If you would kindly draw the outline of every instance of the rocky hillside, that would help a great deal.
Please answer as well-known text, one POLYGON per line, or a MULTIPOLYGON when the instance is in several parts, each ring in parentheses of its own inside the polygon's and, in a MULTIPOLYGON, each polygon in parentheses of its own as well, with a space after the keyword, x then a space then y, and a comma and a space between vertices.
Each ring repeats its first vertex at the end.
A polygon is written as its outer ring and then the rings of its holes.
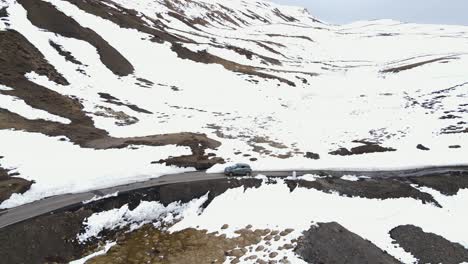
POLYGON ((198 169, 221 170, 224 162, 250 162, 255 169, 312 168, 335 167, 372 168, 459 164, 466 163, 468 126, 466 120, 468 116, 466 67, 468 62, 468 27, 406 24, 394 21, 371 21, 339 26, 322 23, 302 8, 287 7, 260 0, 150 0, 0 0, 0 153, 2 170, 9 171, 33 185, 25 194, 15 194, 0 206, 6 208, 53 195, 127 183, 169 173, 198 169))

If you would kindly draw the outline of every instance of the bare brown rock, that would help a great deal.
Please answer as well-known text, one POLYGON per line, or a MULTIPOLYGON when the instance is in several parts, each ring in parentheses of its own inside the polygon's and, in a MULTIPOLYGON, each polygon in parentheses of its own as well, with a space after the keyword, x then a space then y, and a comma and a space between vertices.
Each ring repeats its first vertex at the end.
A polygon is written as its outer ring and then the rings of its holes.
POLYGON ((73 38, 85 41, 94 46, 97 50, 100 56, 102 63, 108 67, 115 75, 125 76, 131 74, 134 70, 132 65, 114 48, 91 29, 83 27, 73 19, 60 12, 51 4, 43 1, 27 0, 21 0, 17 1, 27 10, 28 19, 36 26, 61 35, 65 37, 73 38))
POLYGON ((271 252, 269 255, 270 258, 276 258, 278 255, 278 253, 276 252, 271 252))

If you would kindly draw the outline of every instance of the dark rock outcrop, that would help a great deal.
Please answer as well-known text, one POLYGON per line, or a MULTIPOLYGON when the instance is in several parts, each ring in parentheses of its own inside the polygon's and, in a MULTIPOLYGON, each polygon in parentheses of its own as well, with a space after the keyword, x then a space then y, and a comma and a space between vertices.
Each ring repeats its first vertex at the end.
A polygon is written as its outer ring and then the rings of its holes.
POLYGON ((287 180, 286 183, 290 189, 292 191, 299 187, 302 188, 314 189, 330 193, 337 192, 341 195, 351 197, 360 197, 372 199, 392 199, 408 197, 422 201, 424 203, 431 203, 440 207, 439 203, 429 194, 421 191, 413 187, 407 183, 398 179, 361 179, 358 181, 349 181, 334 177, 328 177, 324 178, 318 178, 314 181, 309 181, 301 180, 297 181, 293 180, 287 180))
POLYGON ((316 160, 320 159, 320 155, 312 152, 306 152, 305 157, 311 159, 316 160))
POLYGON ((408 178, 411 182, 419 185, 420 186, 425 186, 436 190, 440 192, 445 195, 456 195, 459 190, 468 188, 468 172, 453 172, 441 174, 428 175, 417 177, 410 177, 408 178))
POLYGON ((390 231, 391 236, 399 245, 418 259, 420 263, 439 264, 437 263, 450 264, 457 264, 465 262, 468 262, 468 249, 457 243, 454 243, 438 235, 424 232, 420 227, 409 225, 399 226, 390 231))
POLYGON ((395 264, 400 262, 370 242, 351 232, 337 223, 323 223, 318 225, 318 227, 313 226, 309 230, 305 231, 299 240, 295 252, 304 260, 309 263, 357 264, 362 264, 366 263, 373 264, 395 264))
MULTIPOLYGON (((12 194, 17 193, 21 194, 29 190, 33 182, 17 177, 13 177, 17 174, 11 174, 9 170, 2 168, 0 163, 0 203, 10 198, 12 194)), ((0 157, 0 159, 4 157, 0 157)))
POLYGON ((420 150, 427 151, 431 150, 430 149, 421 144, 418 144, 416 148, 420 150))
POLYGON ((329 152, 330 155, 349 156, 354 155, 358 155, 371 153, 388 152, 392 152, 397 150, 392 148, 383 147, 375 143, 365 143, 364 145, 352 148, 349 150, 345 148, 340 148, 337 150, 329 152))

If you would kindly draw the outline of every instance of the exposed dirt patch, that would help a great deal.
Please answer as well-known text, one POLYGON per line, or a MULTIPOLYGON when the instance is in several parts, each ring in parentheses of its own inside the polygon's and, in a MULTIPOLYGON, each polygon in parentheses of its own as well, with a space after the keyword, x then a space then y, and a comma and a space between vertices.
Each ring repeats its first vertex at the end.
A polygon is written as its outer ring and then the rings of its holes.
POLYGON ((43 216, 30 220, 25 223, 20 223, 15 225, 0 229, 0 240, 9 242, 0 244, 0 253, 3 263, 26 263, 30 264, 57 263, 66 263, 70 260, 79 258, 85 251, 84 246, 79 245, 75 240, 75 236, 81 229, 83 219, 91 215, 93 211, 87 210, 80 210, 72 213, 68 212, 57 214, 52 214, 43 216))
POLYGON ((459 119, 463 117, 453 115, 451 114, 447 114, 449 115, 445 115, 439 118, 439 119, 443 120, 454 119, 459 119))
POLYGON ((311 42, 315 42, 311 38, 307 36, 291 35, 275 34, 266 34, 267 36, 274 37, 278 37, 295 38, 307 40, 311 42))
POLYGON ((468 249, 457 243, 452 242, 438 235, 424 232, 420 227, 409 225, 404 226, 399 226, 390 231, 391 237, 404 249, 409 252, 419 260, 419 263, 428 263, 435 264, 439 263, 450 264, 457 264, 465 262, 468 262, 468 249), (424 244, 420 242, 424 240, 424 244))
POLYGON ((204 50, 196 52, 192 51, 178 43, 173 43, 172 47, 171 49, 178 54, 179 57, 183 59, 188 59, 193 61, 202 63, 207 64, 218 64, 222 65, 226 69, 232 71, 237 72, 248 75, 257 76, 261 78, 270 79, 276 80, 282 83, 295 87, 296 85, 295 83, 286 79, 273 75, 261 72, 258 70, 264 70, 256 67, 241 64, 227 60, 217 56, 211 54, 204 50))
POLYGON ((134 111, 141 113, 148 114, 153 114, 153 113, 149 111, 139 107, 133 104, 125 103, 121 102, 118 98, 114 97, 111 95, 107 93, 98 93, 101 98, 105 100, 106 103, 108 103, 120 106, 125 106, 129 108, 134 111))
POLYGON ((266 145, 271 148, 273 149, 284 150, 288 149, 288 147, 282 143, 276 141, 268 137, 264 136, 253 136, 255 137, 248 139, 247 144, 253 148, 252 151, 262 155, 266 155, 277 158, 284 159, 292 157, 295 154, 291 151, 288 151, 283 154, 274 154, 272 150, 268 149, 264 146, 261 145, 266 145))
POLYGON ((33 182, 21 178, 15 177, 9 177, 7 178, 0 178, 0 203, 10 198, 12 194, 16 193, 21 194, 29 190, 33 182))
POLYGON ((275 8, 273 11, 275 15, 283 19, 284 21, 289 22, 297 22, 300 21, 295 18, 291 16, 289 16, 281 12, 279 9, 275 8))
MULTIPOLYGON (((74 143, 82 147, 99 149, 122 148, 132 145, 162 146, 171 144, 190 147, 196 160, 203 161, 205 148, 219 148, 220 143, 208 138, 205 134, 183 133, 164 135, 156 135, 144 137, 126 138, 111 138, 106 131, 95 127, 92 119, 85 114, 83 105, 76 99, 67 97, 32 82, 23 76, 28 72, 34 71, 49 78, 50 80, 63 85, 68 85, 67 81, 47 62, 42 54, 29 42, 22 35, 15 31, 0 31, 0 50, 5 51, 0 53, 0 83, 13 88, 13 90, 5 91, 0 89, 0 93, 20 98, 32 107, 69 119, 72 123, 66 124, 43 120, 30 120, 0 107, 0 129, 13 129, 44 134, 50 136, 66 136, 74 143)), ((145 110, 126 103, 126 106, 141 111, 145 110)), ((107 100, 118 103, 117 99, 107 96, 107 100)), ((222 159, 216 159, 211 158, 212 163, 215 160, 221 162, 222 159)))
MULTIPOLYGON (((0 203, 10 198, 10 197, 13 193, 17 193, 21 194, 29 190, 33 182, 17 177, 13 177, 17 175, 9 173, 9 170, 2 168, 0 162, 0 203)), ((3 157, 0 157, 0 161, 1 159, 3 157)))
MULTIPOLYGON (((82 222, 93 213, 119 208, 127 203, 131 211, 143 201, 158 201, 166 206, 171 203, 178 201, 185 203, 208 194, 208 200, 204 206, 208 205, 213 199, 230 188, 242 187, 247 188, 258 188, 261 184, 261 180, 253 179, 223 179, 221 180, 214 180, 158 186, 130 192, 119 193, 118 197, 113 197, 84 205, 80 204, 58 210, 53 213, 41 216, 0 229, 0 241, 9 241, 9 243, 0 243, 0 254, 5 263, 40 263, 51 262, 66 263, 72 260, 77 259, 96 249, 98 245, 97 239, 85 245, 78 244, 75 237, 83 231, 82 222)), ((109 240, 116 240, 122 233, 120 229, 113 232, 104 232, 102 241, 109 240)))
POLYGON ((139 120, 138 118, 131 116, 122 111, 116 111, 108 107, 98 106, 95 108, 99 109, 98 111, 94 113, 94 115, 103 117, 112 118, 116 120, 115 124, 119 126, 127 126, 135 124, 140 121, 139 120))
POLYGON ((164 30, 166 27, 162 22, 143 15, 135 10, 125 8, 111 1, 93 1, 71 0, 66 0, 86 12, 113 22, 123 28, 134 29, 152 35, 157 42, 161 42, 166 41, 170 42, 177 41, 187 42, 185 38, 172 34, 168 33, 164 30), (153 23, 151 27, 144 19, 153 23), (108 4, 112 6, 111 8, 108 4))
POLYGON ((408 179, 412 182, 421 186, 425 186, 436 190, 440 192, 445 195, 455 195, 462 189, 468 189, 468 172, 452 172, 450 173, 444 174, 430 175, 418 177, 409 177, 408 179))
POLYGON ((306 152, 305 157, 311 159, 316 160, 320 159, 320 155, 316 153, 310 152, 306 152))
POLYGON ((295 252, 303 258, 306 262, 311 263, 359 264, 366 263, 395 264, 400 262, 370 242, 351 232, 337 223, 320 223, 317 228, 314 226, 307 230, 299 240, 295 252))
POLYGON ((134 69, 127 59, 122 55, 100 36, 91 29, 83 27, 73 19, 59 11, 51 4, 46 2, 34 0, 17 0, 27 11, 27 17, 35 26, 66 37, 73 38, 85 41, 94 46, 99 54, 102 62, 108 68, 115 74, 121 76, 125 76, 133 73, 134 69))
POLYGON ((84 65, 72 55, 71 52, 67 51, 60 45, 56 43, 51 40, 49 40, 49 44, 62 56, 66 59, 65 60, 78 65, 84 65))
POLYGON ((220 46, 216 46, 220 48, 225 48, 229 50, 231 50, 239 54, 244 56, 248 59, 251 60, 255 57, 257 57, 261 59, 263 64, 282 65, 282 63, 278 60, 270 57, 264 56, 246 49, 230 45, 224 46, 218 45, 220 46))
POLYGON ((424 203, 431 203, 440 207, 437 201, 430 194, 422 192, 410 186, 408 183, 402 182, 396 179, 375 179, 363 178, 357 181, 349 181, 340 179, 340 178, 327 177, 325 178, 318 178, 314 181, 309 181, 301 180, 297 181, 293 180, 287 180, 286 183, 291 190, 292 191, 298 187, 318 190, 323 191, 328 193, 337 192, 341 195, 352 197, 360 197, 372 199, 393 199, 398 198, 411 197, 424 203))
POLYGON ((345 148, 341 148, 337 150, 328 153, 331 155, 348 156, 355 155, 359 155, 371 153, 390 152, 396 151, 396 149, 391 148, 383 147, 375 143, 364 142, 360 142, 358 143, 363 143, 364 145, 352 148, 349 150, 345 148))
POLYGON ((151 162, 154 164, 158 163, 161 164, 165 164, 169 166, 187 167, 186 168, 192 167, 199 171, 206 170, 217 164, 223 164, 225 163, 224 159, 217 157, 212 157, 202 154, 202 155, 198 154, 186 155, 187 156, 172 157, 155 162, 151 162))
MULTIPOLYGON (((257 244, 261 241, 263 236, 267 236, 272 230, 256 230, 244 229, 237 232, 239 236, 235 238, 228 238, 224 235, 220 235, 216 233, 208 233, 204 230, 188 229, 172 233, 165 232, 148 225, 135 232, 126 234, 119 238, 116 246, 112 247, 106 255, 96 257, 87 262, 91 264, 112 263, 171 263, 190 264, 223 263, 228 257, 232 257, 238 261, 249 253, 248 247, 257 244)), ((263 253, 264 252, 258 252, 254 255, 263 253)))
POLYGON ((442 129, 442 134, 459 134, 468 133, 468 127, 454 125, 446 128, 442 129))
MULTIPOLYGON (((294 149, 294 151, 286 151, 282 154, 274 154, 272 149, 283 150, 287 150, 289 147, 282 143, 270 138, 266 136, 252 136, 246 133, 242 133, 235 135, 230 135, 226 133, 233 129, 229 127, 222 127, 216 124, 206 124, 208 125, 205 127, 215 130, 216 136, 221 138, 228 139, 235 139, 241 138, 245 139, 247 144, 251 147, 253 152, 263 155, 267 155, 273 157, 284 159, 292 157, 295 154, 299 154, 303 155, 304 153, 300 152, 298 149, 294 149)), ((244 154, 244 157, 252 156, 249 154, 244 154)), ((237 152, 234 154, 239 155, 243 153, 237 152)))
POLYGON ((137 78, 138 83, 137 81, 135 84, 140 86, 141 87, 146 88, 150 88, 154 86, 154 83, 153 82, 143 78, 137 78))
POLYGON ((160 146, 168 145, 187 146, 194 149, 202 149, 209 148, 214 149, 220 146, 222 144, 215 140, 209 138, 204 134, 192 133, 187 132, 187 133, 164 134, 158 135, 146 136, 140 137, 118 138, 107 137, 101 138, 87 142, 83 147, 89 147, 97 149, 124 148, 130 145, 137 145, 160 146))
POLYGON ((431 150, 427 147, 421 144, 418 144, 416 148, 420 150, 427 151, 431 150))
MULTIPOLYGON (((23 78, 26 73, 33 71, 41 75, 48 77, 50 80, 63 85, 68 85, 67 81, 61 74, 57 72, 55 68, 46 61, 40 51, 31 44, 26 38, 16 31, 12 30, 8 30, 4 31, 0 31, 0 50, 3 50, 0 54, 0 80, 3 84, 8 85, 4 80, 19 79, 23 78)), ((13 84, 12 87, 16 87, 13 84)))
MULTIPOLYGON (((224 159, 215 156, 211 154, 208 154, 204 151, 208 148, 215 149, 221 144, 219 142, 212 140, 207 140, 200 138, 201 140, 196 139, 197 135, 193 134, 188 134, 186 135, 192 138, 180 143, 182 143, 190 147, 192 151, 192 155, 189 155, 177 157, 170 157, 167 159, 158 161, 153 163, 164 163, 167 165, 172 165, 182 167, 193 167, 198 170, 206 170, 210 168, 216 164, 223 164, 225 163, 224 159)), ((167 140, 171 140, 171 136, 167 136, 167 140)))
POLYGON ((5 7, 1 8, 0 9, 0 18, 8 17, 8 15, 7 8, 5 7))
POLYGON ((399 73, 399 72, 408 70, 428 64, 440 61, 446 61, 458 59, 460 58, 456 57, 452 57, 454 56, 450 57, 446 57, 438 58, 430 60, 420 62, 406 65, 401 66, 392 68, 389 68, 381 71, 381 73, 399 73))
MULTIPOLYGON (((262 69, 236 63, 219 57, 204 51, 194 52, 182 46, 182 43, 194 43, 194 41, 178 35, 166 32, 167 26, 163 24, 162 20, 155 20, 146 16, 141 16, 135 10, 127 9, 112 2, 114 9, 103 3, 95 1, 66 0, 87 12, 111 21, 124 28, 130 28, 135 29, 153 36, 153 41, 160 43, 166 41, 172 43, 172 49, 181 59, 189 59, 198 62, 208 64, 219 64, 228 70, 244 74, 256 76, 267 79, 273 79, 295 87, 295 83, 280 77, 261 72, 262 69), (143 19, 143 18, 155 24, 150 26, 143 19)), ((179 15, 175 7, 169 0, 165 2, 167 7, 175 10, 171 14, 176 18, 193 27, 196 24, 200 24, 201 21, 192 21, 193 23, 186 21, 183 16, 179 15)), ((231 47, 241 54, 248 56, 255 55, 246 50, 236 47, 231 47)), ((261 57, 265 61, 277 65, 280 61, 265 57, 261 57)), ((220 14, 224 16, 222 12, 212 17, 216 18, 220 14)))

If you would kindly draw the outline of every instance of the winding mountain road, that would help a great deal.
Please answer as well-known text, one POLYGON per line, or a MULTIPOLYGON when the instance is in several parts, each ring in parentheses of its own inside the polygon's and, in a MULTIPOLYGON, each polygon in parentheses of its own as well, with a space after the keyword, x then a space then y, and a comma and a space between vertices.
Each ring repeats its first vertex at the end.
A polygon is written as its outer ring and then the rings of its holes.
MULTIPOLYGON (((177 174, 167 175, 142 182, 137 182, 129 184, 80 193, 59 195, 47 198, 0 212, 0 229, 59 209, 75 205, 91 199, 97 196, 104 196, 118 192, 123 193, 156 186, 171 184, 222 179, 226 179, 226 175, 219 173, 215 173, 211 174, 203 172, 189 172, 177 174)), ((407 177, 416 177, 425 175, 446 173, 451 172, 468 172, 468 166, 454 166, 450 167, 430 167, 401 170, 355 171, 357 170, 310 170, 296 171, 296 176, 301 176, 307 174, 326 174, 335 177, 340 177, 344 175, 355 175, 366 176, 374 178, 407 177)), ((289 170, 283 171, 256 171, 253 175, 267 175, 273 177, 287 177, 293 175, 293 171, 289 170)))

